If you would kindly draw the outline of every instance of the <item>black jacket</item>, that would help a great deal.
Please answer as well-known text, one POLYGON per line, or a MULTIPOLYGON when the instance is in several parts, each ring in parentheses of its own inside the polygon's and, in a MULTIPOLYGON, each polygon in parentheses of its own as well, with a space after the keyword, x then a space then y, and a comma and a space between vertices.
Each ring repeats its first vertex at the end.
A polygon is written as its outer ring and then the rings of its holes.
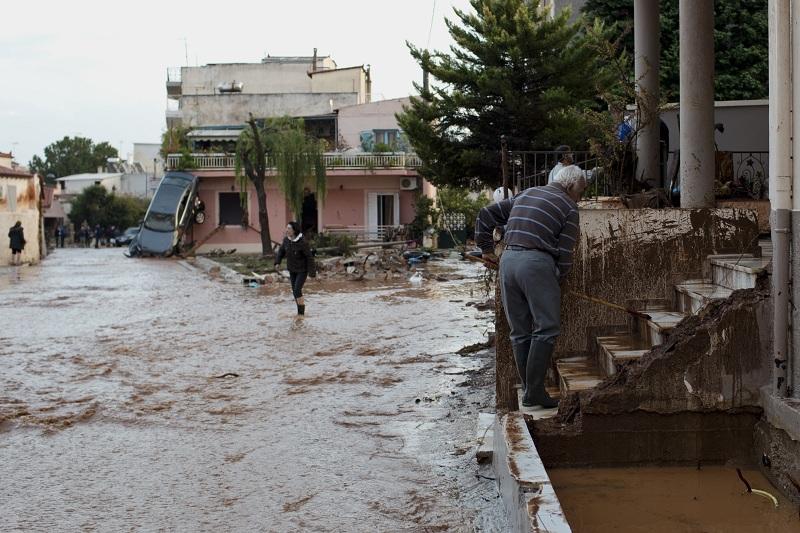
POLYGON ((10 242, 10 248, 16 250, 21 250, 25 247, 26 242, 24 238, 23 228, 21 226, 17 227, 15 226, 10 229, 8 235, 10 242))
POLYGON ((314 259, 308 244, 302 236, 295 242, 285 237, 278 251, 275 260, 275 265, 280 264, 283 258, 286 257, 288 271, 293 273, 304 272, 311 274, 315 274, 315 266, 314 259))

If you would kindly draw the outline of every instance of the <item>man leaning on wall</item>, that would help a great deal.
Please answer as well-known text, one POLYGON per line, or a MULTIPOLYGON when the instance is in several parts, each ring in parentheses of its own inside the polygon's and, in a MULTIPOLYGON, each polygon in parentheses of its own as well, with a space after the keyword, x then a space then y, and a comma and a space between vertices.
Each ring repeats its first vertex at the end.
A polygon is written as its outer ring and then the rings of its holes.
POLYGON ((529 188, 513 198, 489 205, 480 211, 476 223, 475 241, 485 255, 493 259, 494 251, 493 232, 495 228, 505 226, 505 250, 500 261, 499 271, 502 300, 510 330, 510 338, 519 375, 524 391, 523 406, 557 407, 558 401, 551 398, 545 388, 545 378, 560 330, 560 309, 561 285, 571 269, 573 253, 579 230, 578 202, 586 187, 585 173, 575 165, 564 166, 550 185, 529 188))

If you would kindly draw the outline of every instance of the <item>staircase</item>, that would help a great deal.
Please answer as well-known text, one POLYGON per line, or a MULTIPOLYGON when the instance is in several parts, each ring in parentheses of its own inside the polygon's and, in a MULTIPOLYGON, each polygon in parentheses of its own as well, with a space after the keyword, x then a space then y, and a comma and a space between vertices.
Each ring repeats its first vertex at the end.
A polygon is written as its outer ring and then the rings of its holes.
POLYGON ((734 290, 755 287, 756 280, 771 260, 771 246, 769 241, 760 242, 763 256, 741 255, 720 255, 708 256, 705 272, 710 272, 710 279, 688 280, 674 286, 673 300, 650 300, 635 308, 651 316, 649 320, 637 317, 630 319, 629 324, 608 328, 607 332, 594 337, 587 355, 558 359, 556 366, 561 398, 569 394, 593 388, 606 378, 617 373, 623 365, 639 359, 654 347, 664 343, 676 325, 687 316, 698 313, 711 301, 728 298, 734 290))

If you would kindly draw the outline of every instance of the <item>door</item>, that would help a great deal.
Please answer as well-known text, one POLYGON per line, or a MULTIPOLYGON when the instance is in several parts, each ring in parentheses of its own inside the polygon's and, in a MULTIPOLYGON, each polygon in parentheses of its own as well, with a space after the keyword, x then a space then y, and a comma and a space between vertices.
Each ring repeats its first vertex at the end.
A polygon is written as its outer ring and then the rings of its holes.
POLYGON ((367 210, 367 232, 369 238, 383 238, 386 226, 399 226, 399 193, 372 193, 368 193, 367 210))

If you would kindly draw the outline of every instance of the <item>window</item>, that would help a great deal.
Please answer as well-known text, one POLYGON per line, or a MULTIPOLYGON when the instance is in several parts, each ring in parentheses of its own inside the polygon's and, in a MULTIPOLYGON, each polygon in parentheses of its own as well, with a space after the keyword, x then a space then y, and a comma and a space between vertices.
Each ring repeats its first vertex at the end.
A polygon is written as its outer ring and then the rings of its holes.
POLYGON ((16 186, 9 185, 7 188, 8 204, 9 211, 12 212, 16 211, 16 202, 17 198, 16 191, 16 186))
POLYGON ((395 146, 398 140, 398 136, 399 130, 374 130, 375 140, 374 142, 384 144, 391 147, 395 146))
POLYGON ((226 193, 219 193, 219 225, 241 225, 244 217, 244 210, 241 203, 240 193, 236 192, 226 193))

